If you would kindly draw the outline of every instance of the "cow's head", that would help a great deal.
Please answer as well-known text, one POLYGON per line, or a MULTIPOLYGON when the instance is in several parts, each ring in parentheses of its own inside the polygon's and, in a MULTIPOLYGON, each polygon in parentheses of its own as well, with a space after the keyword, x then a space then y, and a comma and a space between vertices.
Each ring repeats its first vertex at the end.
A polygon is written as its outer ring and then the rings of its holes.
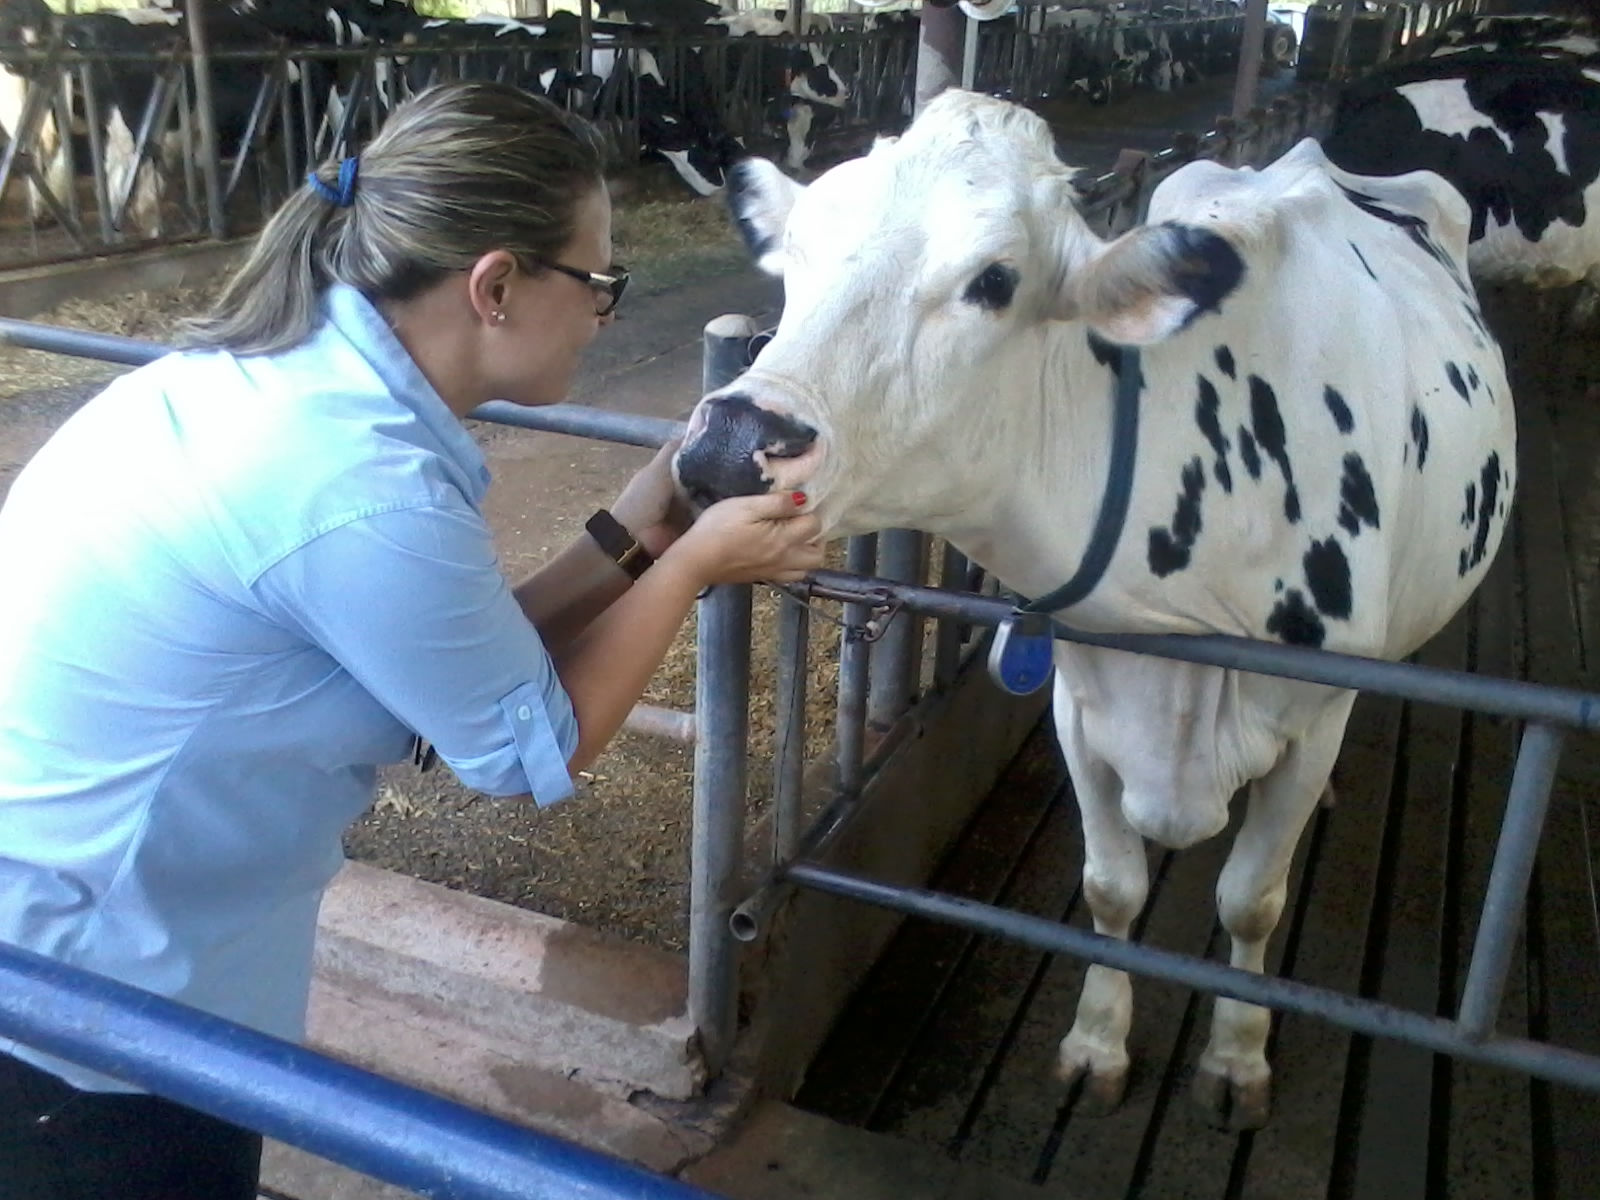
POLYGON ((1195 225, 1146 225, 1108 243, 1093 234, 1077 210, 1076 171, 1057 159, 1047 125, 1024 108, 973 93, 950 91, 935 99, 901 139, 881 139, 867 156, 837 166, 803 189, 763 159, 744 160, 730 182, 730 205, 760 268, 784 278, 786 297, 781 324, 748 373, 703 398, 692 415, 675 467, 684 490, 702 502, 771 490, 803 490, 833 535, 903 525, 943 532, 995 492, 994 463, 1040 443, 1040 422, 1071 418, 1069 412, 1029 411, 1025 397, 1047 394, 1056 406, 1106 405, 1104 371, 1090 394, 1075 394, 1057 347, 1070 340, 1082 352, 1086 340, 1060 337, 1069 321, 1113 344, 1148 344, 1163 340, 1221 301, 1243 275, 1242 258, 1231 240, 1195 225))

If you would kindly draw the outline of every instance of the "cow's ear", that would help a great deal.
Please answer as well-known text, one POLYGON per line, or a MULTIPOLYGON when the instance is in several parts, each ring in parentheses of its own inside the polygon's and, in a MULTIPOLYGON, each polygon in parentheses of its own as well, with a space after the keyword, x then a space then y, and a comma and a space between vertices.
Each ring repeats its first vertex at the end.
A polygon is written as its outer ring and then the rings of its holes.
POLYGON ((796 199, 805 188, 783 174, 775 164, 764 158, 749 158, 737 162, 730 173, 727 190, 729 207, 748 248, 758 267, 769 274, 782 277, 785 263, 782 248, 783 233, 796 199))
POLYGON ((1216 312, 1241 283, 1245 274, 1244 260, 1236 246, 1214 229, 1170 222, 1136 228, 1102 248, 1096 255, 1068 270, 1054 316, 1083 321, 1107 341, 1125 345, 1151 345, 1180 332, 1207 312, 1216 312))

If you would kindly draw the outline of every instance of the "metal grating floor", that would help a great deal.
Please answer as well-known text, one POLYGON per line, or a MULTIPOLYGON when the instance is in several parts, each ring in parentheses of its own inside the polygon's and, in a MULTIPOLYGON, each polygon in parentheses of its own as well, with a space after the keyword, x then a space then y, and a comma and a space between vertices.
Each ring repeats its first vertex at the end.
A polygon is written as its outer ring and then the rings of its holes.
MULTIPOLYGON (((1184 1091, 1209 1027, 1210 1000, 1174 986, 1135 980, 1134 1077, 1124 1106, 1109 1118, 1076 1117, 1051 1075, 1056 1044, 1070 1027, 1083 970, 1080 962, 910 919, 876 965, 815 1062, 795 1103, 844 1123, 911 1140, 1074 1200, 1389 1200, 1589 1200, 1600 1195, 1600 1097, 1342 1032, 1305 1017, 1278 1018, 1271 1055, 1276 1071, 1273 1121, 1263 1132, 1231 1136, 1209 1128, 1184 1091)), ((1448 1014, 1463 979, 1509 779, 1512 726, 1493 719, 1365 696, 1358 702, 1335 778, 1339 803, 1318 813, 1301 845, 1268 968, 1289 976, 1448 1014)), ((1600 337, 1543 337, 1538 307, 1513 296, 1485 297, 1511 364, 1521 420, 1521 485, 1512 534, 1474 604, 1417 656, 1423 662, 1551 683, 1600 687, 1600 337)), ((1600 737, 1568 741, 1502 1019, 1502 1029, 1600 1053, 1600 919, 1593 892, 1594 846, 1600 843, 1600 737)), ((1088 926, 1077 888, 1082 855, 1075 804, 1048 724, 1036 732, 943 866, 936 888, 1088 926)), ((1232 836, 1227 834, 1180 854, 1152 852, 1152 895, 1137 936, 1162 947, 1226 957, 1211 892, 1232 836)))

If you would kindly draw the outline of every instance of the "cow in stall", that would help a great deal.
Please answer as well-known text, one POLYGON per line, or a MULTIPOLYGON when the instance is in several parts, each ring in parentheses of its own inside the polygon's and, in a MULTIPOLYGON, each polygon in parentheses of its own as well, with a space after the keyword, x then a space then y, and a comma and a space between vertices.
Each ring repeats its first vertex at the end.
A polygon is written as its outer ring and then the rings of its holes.
POLYGON ((1348 171, 1375 176, 1396 176, 1421 169, 1436 172, 1461 192, 1470 210, 1468 261, 1474 276, 1485 282, 1513 282, 1552 287, 1600 280, 1600 73, 1600 69, 1537 52, 1457 54, 1382 70, 1345 88, 1323 146, 1330 159, 1348 171))
MULTIPOLYGON (((1073 576, 1119 478, 1128 486, 1127 518, 1107 564, 1063 618, 1086 630, 1235 635, 1395 660, 1414 652, 1464 605, 1497 554, 1515 485, 1516 427, 1500 349, 1485 327, 1465 267, 1469 206, 1437 175, 1366 179, 1337 169, 1308 138, 1261 171, 1195 161, 1155 188, 1146 224, 1104 241, 1079 216, 1073 170, 1057 159, 1049 126, 1023 107, 953 89, 935 99, 905 133, 801 186, 761 159, 739 165, 729 203, 759 266, 783 278, 787 298, 777 330, 745 374, 698 403, 673 466, 684 493, 701 502, 736 494, 802 492, 830 538, 904 526, 940 535, 1011 588, 1041 600, 1073 576), (1114 405, 1144 410, 1121 471, 1112 469, 1114 405)), ((1249 798, 1216 892, 1234 966, 1258 971, 1283 907, 1293 851, 1331 776, 1355 695, 1329 687, 1057 641, 1053 716, 1076 793, 1084 836, 1083 890, 1099 933, 1126 939, 1148 896, 1146 840, 1178 850, 1224 831, 1241 788, 1249 798)), ((1219 998, 1193 1092, 1211 1119, 1235 1128, 1257 1128, 1269 1117, 1268 1011, 1219 998)), ((1124 972, 1091 966, 1057 1070, 1082 1088, 1081 1111, 1115 1106, 1126 1088, 1132 989, 1124 972)))
MULTIPOLYGON (((0 0, 0 48, 9 47, 33 51, 42 50, 52 38, 55 18, 43 0, 0 0)), ((45 185, 56 198, 64 201, 67 189, 72 186, 68 143, 57 127, 54 107, 41 117, 29 147, 37 160, 45 185)), ((19 131, 28 90, 36 72, 20 63, 0 62, 0 133, 8 142, 19 131)), ((26 189, 28 215, 35 222, 48 218, 47 206, 34 183, 30 179, 26 189)))
POLYGON ((792 171, 802 170, 813 149, 813 139, 850 101, 849 87, 830 64, 822 46, 792 40, 785 22, 773 14, 747 11, 716 19, 734 39, 729 45, 734 57, 730 67, 735 74, 739 69, 739 51, 754 50, 758 57, 754 65, 762 72, 758 83, 769 127, 786 142, 784 164, 792 171), (752 46, 745 38, 762 39, 752 46))

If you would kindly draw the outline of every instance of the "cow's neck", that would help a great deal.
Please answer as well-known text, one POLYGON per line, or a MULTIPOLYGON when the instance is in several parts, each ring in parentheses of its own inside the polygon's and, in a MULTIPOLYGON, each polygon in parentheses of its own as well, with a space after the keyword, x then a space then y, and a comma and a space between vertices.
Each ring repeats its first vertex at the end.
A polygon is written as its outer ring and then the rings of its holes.
POLYGON ((1094 355, 1080 325, 1053 325, 1030 339, 996 390, 977 398, 973 411, 987 411, 998 419, 986 424, 985 445, 951 447, 953 461, 986 466, 983 477, 970 479, 966 493, 979 499, 943 529, 950 541, 1012 588, 1030 597, 1040 597, 1066 583, 1083 561, 1104 499, 1110 470, 1115 374, 1094 355), (1008 469, 996 475, 991 469, 994 462, 1005 462, 1008 469))

